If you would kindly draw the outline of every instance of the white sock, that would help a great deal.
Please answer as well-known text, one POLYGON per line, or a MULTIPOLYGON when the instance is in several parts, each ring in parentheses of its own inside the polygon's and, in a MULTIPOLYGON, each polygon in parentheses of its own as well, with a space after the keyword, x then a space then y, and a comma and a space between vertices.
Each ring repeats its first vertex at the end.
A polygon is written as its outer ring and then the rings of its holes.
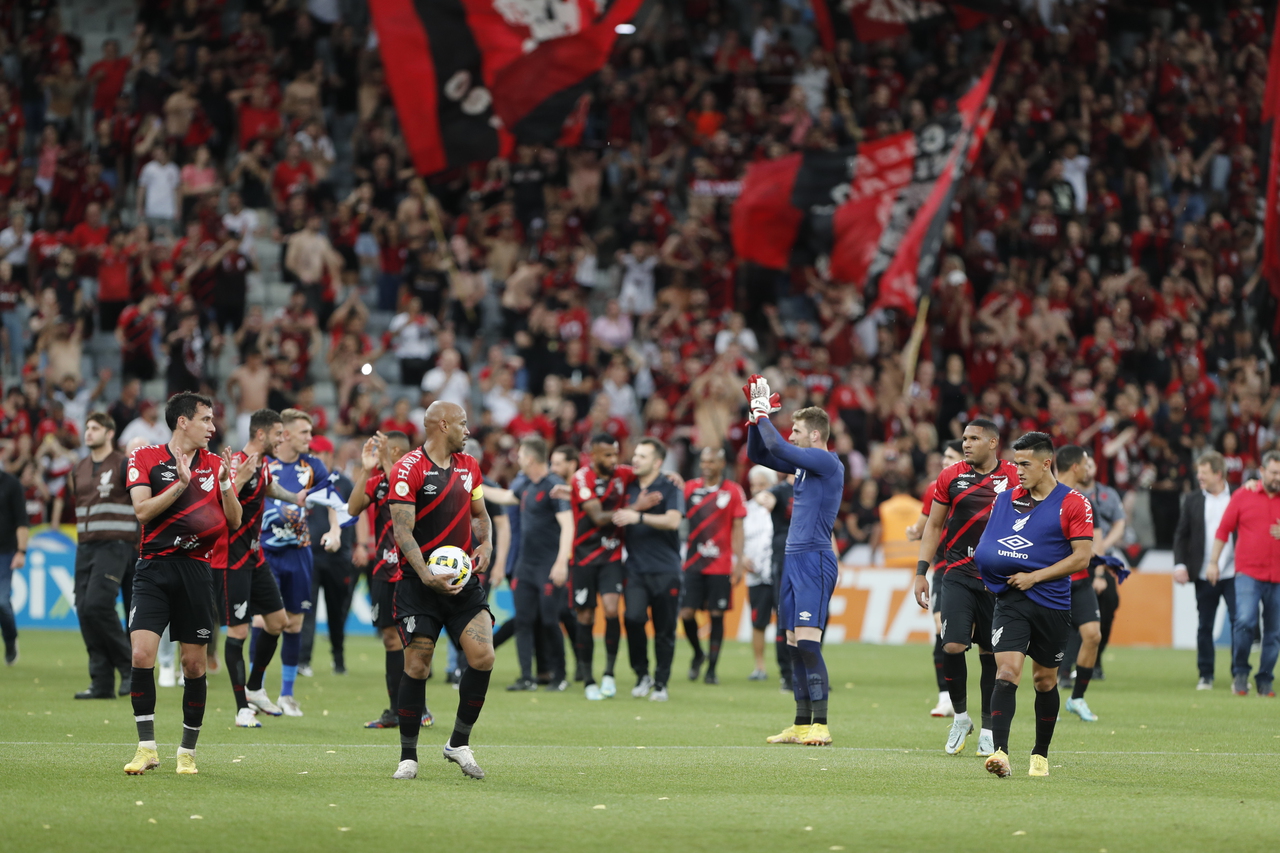
POLYGON ((139 741, 139 748, 147 748, 153 750, 157 750, 157 743, 153 740, 148 741, 139 741))
POLYGON ((993 737, 993 733, 992 729, 988 728, 982 728, 980 732, 980 737, 993 737))
POLYGON ((939 691, 939 704, 946 703, 950 703, 949 691, 939 691))
POLYGON ((967 711, 965 712, 955 714, 954 720, 957 722, 967 723, 971 723, 970 717, 967 711))
POLYGON ((195 755, 195 750, 181 747, 177 748, 177 754, 186 754, 195 755))

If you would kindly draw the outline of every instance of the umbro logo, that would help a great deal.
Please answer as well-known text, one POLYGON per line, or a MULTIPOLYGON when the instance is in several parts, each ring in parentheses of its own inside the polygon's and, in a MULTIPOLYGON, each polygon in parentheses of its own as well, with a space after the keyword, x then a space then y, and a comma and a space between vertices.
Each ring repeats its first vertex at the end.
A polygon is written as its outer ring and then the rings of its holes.
POLYGON ((1055 657, 1055 661, 1059 661, 1063 660, 1065 653, 1063 652, 1059 652, 1055 657))
POLYGON ((301 605, 303 611, 308 611, 312 609, 312 601, 303 601, 301 605))
POLYGON ((998 539, 997 542, 1007 548, 1014 551, 1022 551, 1035 544, 1021 535, 1015 535, 998 539))
POLYGON ((208 638, 211 634, 210 629, 202 628, 196 631, 198 637, 202 638, 208 638))
POLYGON ((802 621, 809 621, 813 615, 809 611, 801 611, 798 615, 802 621))

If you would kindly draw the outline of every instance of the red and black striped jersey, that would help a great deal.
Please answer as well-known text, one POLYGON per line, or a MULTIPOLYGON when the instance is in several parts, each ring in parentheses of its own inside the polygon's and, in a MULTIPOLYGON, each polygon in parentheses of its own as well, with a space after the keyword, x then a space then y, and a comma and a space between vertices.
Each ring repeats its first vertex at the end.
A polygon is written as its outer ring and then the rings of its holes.
MULTIPOLYGON (((389 503, 413 505, 415 512, 414 538, 426 560, 435 548, 452 545, 471 553, 473 546, 471 515, 471 502, 483 500, 482 475, 476 458, 463 453, 452 454, 450 467, 442 468, 433 463, 423 448, 417 448, 404 456, 395 466, 390 477, 389 503)), ((404 577, 417 577, 411 573, 404 577)))
POLYGON ((988 520, 996 495, 1018 484, 1017 467, 1011 462, 1001 459, 991 472, 984 474, 977 471, 972 464, 966 461, 959 462, 944 469, 935 482, 933 500, 949 507, 940 547, 947 564, 946 572, 954 571, 975 578, 980 578, 973 556, 988 520))
MULTIPOLYGON (((259 537, 266 494, 273 479, 268 466, 262 459, 256 474, 238 491, 238 498, 242 508, 242 519, 240 527, 233 531, 227 531, 219 540, 214 549, 210 563, 213 568, 236 570, 248 566, 260 564, 263 560, 259 537)), ((233 465, 231 475, 234 480, 239 467, 249 457, 242 451, 237 451, 232 455, 233 465)))
POLYGON ((618 465, 609 479, 600 479, 591 466, 580 468, 573 476, 571 483, 571 507, 575 527, 572 565, 584 567, 616 561, 622 559, 621 538, 612 522, 597 527, 582 505, 592 500, 599 500, 604 511, 610 514, 626 505, 626 490, 635 479, 634 469, 627 465, 618 465))
POLYGON ((150 352, 156 327, 151 315, 142 313, 135 305, 130 305, 124 309, 118 320, 118 326, 124 337, 122 352, 132 354, 150 352))
POLYGON ((718 486, 708 486, 702 477, 686 482, 684 489, 689 525, 686 557, 682 568, 708 575, 730 575, 732 570, 732 532, 734 519, 746 518, 746 495, 740 485, 722 478, 718 486))
MULTIPOLYGON (((171 557, 208 562, 217 542, 226 533, 227 525, 218 482, 222 461, 220 456, 198 448, 190 463, 191 478, 187 488, 161 514, 141 526, 140 556, 145 559, 160 559, 171 557)), ((172 488, 178 483, 177 463, 168 445, 152 445, 139 448, 130 455, 126 488, 149 487, 154 497, 172 488)))
POLYGON ((370 502, 369 509, 373 512, 375 557, 371 575, 389 582, 399 581, 402 574, 390 511, 389 497, 391 484, 389 479, 382 470, 378 469, 366 480, 365 493, 370 502))

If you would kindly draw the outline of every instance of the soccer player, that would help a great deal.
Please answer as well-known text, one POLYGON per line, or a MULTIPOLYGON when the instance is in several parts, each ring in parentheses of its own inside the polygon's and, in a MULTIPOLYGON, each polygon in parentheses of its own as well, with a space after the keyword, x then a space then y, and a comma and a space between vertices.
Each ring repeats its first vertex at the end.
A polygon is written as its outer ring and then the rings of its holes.
POLYGON ((994 499, 1014 483, 1018 473, 1013 463, 998 459, 999 428, 987 419, 975 419, 967 425, 962 436, 964 461, 944 469, 935 484, 932 505, 921 541, 914 593, 920 607, 929 609, 929 591, 926 576, 941 546, 946 568, 942 579, 940 612, 944 655, 944 673, 955 716, 944 749, 950 755, 962 752, 973 727, 967 708, 967 666, 965 653, 975 641, 979 648, 982 723, 977 754, 984 757, 994 752, 990 715, 990 699, 996 676, 996 664, 991 651, 991 622, 995 598, 983 584, 972 555, 986 525, 994 499))
POLYGON ((515 636, 521 676, 511 690, 537 690, 533 667, 536 633, 540 631, 549 659, 543 663, 550 671, 549 690, 560 691, 567 689, 564 649, 559 616, 563 601, 574 537, 573 514, 567 501, 553 499, 549 492, 565 482, 549 470, 547 460, 548 447, 541 436, 528 436, 520 442, 516 460, 526 479, 518 490, 520 524, 523 531, 511 583, 517 621, 515 636), (550 535, 557 529, 558 537, 550 535))
POLYGON ((843 493, 844 467, 838 456, 826 450, 831 422, 825 410, 812 406, 793 413, 790 440, 786 442, 768 419, 771 413, 780 409, 780 398, 771 392, 765 379, 754 374, 744 390, 749 400, 748 459, 779 472, 795 474, 793 514, 786 545, 786 568, 779 596, 779 630, 785 630, 792 657, 793 691, 797 708, 794 723, 767 742, 827 745, 831 743, 827 714, 829 679, 820 644, 838 574, 838 564, 832 544, 832 531, 843 493))
POLYGON ((276 650, 276 641, 289 621, 276 579, 263 558, 259 540, 265 501, 268 497, 298 506, 305 504, 305 494, 289 492, 273 479, 264 459, 275 451, 283 437, 284 429, 280 414, 270 409, 260 409, 250 414, 248 430, 250 439, 242 450, 231 455, 230 460, 236 475, 241 467, 252 467, 249 478, 237 494, 242 510, 242 524, 234 530, 229 530, 219 539, 211 560, 217 587, 219 624, 227 626, 224 655, 237 709, 234 723, 240 727, 262 727, 249 703, 276 717, 282 712, 268 697, 262 686, 262 677, 276 650), (264 642, 261 636, 255 647, 252 678, 246 680, 244 648, 253 614, 261 614, 264 622, 264 634, 273 638, 264 642))
MULTIPOLYGON (((941 600, 941 579, 945 571, 945 558, 941 551, 936 553, 931 585, 931 603, 935 626, 935 639, 933 657, 938 693, 937 705, 929 713, 934 717, 954 717, 954 710, 947 687, 944 670, 945 653, 943 648, 940 610, 941 600)), ((924 531, 936 492, 936 480, 925 489, 922 499, 921 517, 907 531, 908 539, 919 540, 924 531)), ((943 469, 963 460, 963 443, 959 440, 949 440, 943 444, 943 469)))
POLYGON ((668 686, 676 642, 676 630, 681 578, 679 530, 685 507, 682 488, 662 475, 661 468, 667 453, 665 445, 657 439, 649 437, 640 440, 633 452, 632 469, 635 475, 624 494, 628 505, 612 513, 611 521, 625 537, 627 547, 625 608, 629 658, 638 680, 631 696, 661 702, 669 700, 668 686), (646 624, 651 613, 653 623, 655 668, 650 676, 647 646, 646 624))
POLYGON ((777 484, 777 474, 771 469, 758 465, 752 467, 747 475, 752 498, 746 503, 747 514, 743 524, 744 535, 742 564, 747 585, 752 627, 752 648, 756 666, 749 677, 750 681, 763 681, 767 679, 764 655, 765 631, 773 615, 775 603, 772 579, 773 557, 772 553, 774 533, 771 511, 754 499, 777 484))
POLYGON ((1054 448, 1049 434, 1029 431, 1012 444, 1019 485, 996 496, 974 556, 984 583, 996 596, 991 640, 998 670, 991 701, 995 752, 984 762, 987 771, 1001 778, 1010 776, 1009 733, 1016 706, 1016 693, 1026 658, 1031 657, 1035 692, 1036 735, 1028 775, 1037 777, 1049 775, 1047 754, 1060 709, 1056 669, 1065 655, 1071 627, 1071 583, 1068 576, 1089 566, 1094 536, 1091 505, 1084 496, 1056 480, 1053 471, 1054 448))
MULTIPOLYGON (((1100 621, 1101 615, 1096 588, 1098 581, 1087 566, 1070 577, 1071 621, 1080 638, 1079 650, 1074 661, 1076 673, 1070 698, 1066 701, 1066 710, 1079 716, 1082 721, 1093 722, 1098 719, 1086 703, 1085 694, 1092 678, 1101 639, 1100 621)), ((1081 486, 1093 484, 1089 471, 1089 456, 1083 447, 1068 444, 1057 451, 1055 462, 1059 483, 1083 493, 1081 486)), ((1069 672, 1072 661, 1065 656, 1059 671, 1060 687, 1064 671, 1069 672)), ((1099 524, 1094 527, 1095 538, 1101 543, 1102 531, 1099 524)), ((1105 567, 1099 566, 1098 571, 1106 572, 1105 567)), ((1094 553, 1100 553, 1095 542, 1094 553)))
POLYGON ((484 704, 494 660, 492 640, 493 617, 478 575, 485 572, 492 557, 491 524, 484 500, 481 472, 475 458, 462 452, 468 432, 466 412, 456 403, 437 401, 429 406, 424 416, 425 444, 402 457, 390 474, 390 503, 394 538, 399 552, 402 575, 395 588, 395 612, 405 650, 405 666, 400 685, 398 707, 402 756, 393 779, 414 779, 418 769, 417 743, 425 700, 425 685, 441 628, 459 641, 468 665, 459 681, 459 702, 453 731, 443 749, 444 758, 457 764, 469 778, 484 779, 484 771, 479 767, 469 744, 470 734, 484 704), (462 585, 450 586, 450 576, 433 574, 426 560, 437 547, 455 546, 471 553, 472 574, 462 585))
POLYGON ((689 681, 697 680, 703 663, 707 664, 705 684, 719 684, 716 671, 724 633, 724 615, 731 605, 732 587, 742 580, 743 520, 746 516, 745 495, 740 484, 724 479, 726 460, 723 448, 705 447, 700 454, 701 477, 686 482, 684 491, 690 525, 684 566, 684 598, 679 616, 694 654, 689 671, 689 681), (707 610, 710 621, 709 651, 704 655, 700 642, 695 610, 707 610))
MULTIPOLYGON (((573 556, 571 564, 571 589, 578 622, 575 646, 579 666, 584 676, 586 699, 595 701, 616 695, 614 668, 621 632, 618 603, 623 590, 623 568, 620 541, 612 521, 613 514, 625 505, 625 493, 635 476, 631 466, 617 464, 619 449, 616 439, 604 432, 592 437, 590 448, 591 464, 576 471, 570 486, 570 500, 575 526, 573 556), (606 662, 601 684, 595 682, 593 672, 595 610, 597 594, 605 612, 605 632, 606 662)), ((641 501, 657 499, 657 493, 651 493, 641 501)))
MULTIPOLYGON (((282 639, 266 631, 255 637, 254 669, 249 678, 249 689, 261 688, 261 676, 256 665, 260 658, 271 659, 261 648, 264 641, 273 653, 277 640, 281 639, 282 684, 278 703, 263 705, 250 696, 250 705, 267 714, 300 717, 303 713, 293 694, 300 652, 302 630, 305 612, 311 608, 312 562, 307 509, 270 497, 265 503, 261 532, 261 548, 282 595, 287 617, 282 639)), ((286 409, 280 413, 284 435, 267 461, 270 476, 285 490, 305 495, 328 478, 328 470, 318 458, 308 453, 312 435, 312 418, 299 409, 286 409)), ((330 531, 321 539, 325 548, 333 553, 341 547, 341 532, 336 511, 330 508, 330 531)))
POLYGON ((196 774, 195 751, 207 699, 206 648, 216 629, 217 610, 210 556, 222 534, 241 525, 242 511, 236 495, 253 474, 252 465, 243 466, 233 479, 230 448, 219 457, 206 449, 215 432, 212 399, 185 391, 169 398, 164 417, 173 434, 169 444, 145 446, 134 451, 129 458, 126 476, 131 502, 141 527, 140 556, 136 566, 129 624, 132 653, 131 696, 139 738, 138 751, 123 771, 137 776, 160 765, 154 727, 156 692, 154 667, 161 636, 167 626, 181 645, 180 657, 185 678, 183 702, 183 733, 177 756, 177 773, 196 774))
MULTIPOLYGON (((371 560, 369 590, 371 606, 371 621, 380 634, 384 647, 384 676, 390 704, 379 718, 365 724, 365 728, 399 728, 398 715, 391 709, 398 707, 399 688, 404 666, 404 648, 396 623, 394 611, 394 587, 401 577, 399 554, 395 543, 389 501, 390 485, 389 476, 394 467, 410 448, 410 440, 405 433, 398 431, 380 433, 366 441, 361 450, 361 468, 357 471, 348 503, 348 514, 358 516, 368 508, 373 514, 374 554, 371 560)), ((430 716, 426 709, 424 696, 423 726, 429 725, 430 716)))

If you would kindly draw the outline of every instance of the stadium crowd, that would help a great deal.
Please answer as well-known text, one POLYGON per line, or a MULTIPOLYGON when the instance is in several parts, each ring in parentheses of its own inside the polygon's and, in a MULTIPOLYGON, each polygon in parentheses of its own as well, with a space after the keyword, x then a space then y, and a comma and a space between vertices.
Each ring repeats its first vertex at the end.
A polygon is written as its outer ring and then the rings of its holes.
POLYGON ((598 432, 617 437, 625 460, 643 435, 673 446, 668 465, 692 476, 700 448, 725 445, 735 480, 747 482, 741 385, 758 371, 783 395, 783 415, 812 404, 826 408, 848 477, 836 535, 841 548, 878 542, 878 503, 904 487, 919 493, 941 470, 941 444, 978 416, 998 423, 1005 445, 1030 429, 1091 450, 1100 480, 1125 495, 1132 549, 1171 545, 1179 495, 1194 487, 1195 458, 1217 447, 1234 485, 1279 441, 1271 294, 1260 276, 1261 97, 1266 77, 1267 21, 1251 0, 1184 14, 1166 2, 1049 4, 1055 19, 1041 20, 1036 3, 967 32, 946 17, 890 44, 842 39, 830 58, 817 43, 806 2, 651 2, 599 77, 580 145, 570 148, 518 148, 511 157, 424 179, 411 169, 363 4, 140 0, 135 31, 90 56, 55 3, 20 0, 0 12, 0 308, 4 333, 0 460, 24 485, 31 522, 72 520, 62 491, 90 410, 109 410, 121 443, 168 438, 155 404, 184 389, 216 397, 220 441, 244 443, 251 410, 301 408, 336 446, 335 466, 354 470, 363 440, 381 428, 420 437, 423 409, 437 399, 464 405, 489 478, 505 485, 516 475, 516 442, 531 435, 581 448, 598 432), (920 126, 980 73, 1000 37, 1007 40, 994 124, 955 201, 915 378, 903 381, 909 319, 865 311, 857 286, 830 281, 819 258, 777 274, 738 266, 731 250, 727 217, 748 163, 794 150, 830 147, 920 126), (292 289, 285 305, 267 307, 281 280, 292 289))

